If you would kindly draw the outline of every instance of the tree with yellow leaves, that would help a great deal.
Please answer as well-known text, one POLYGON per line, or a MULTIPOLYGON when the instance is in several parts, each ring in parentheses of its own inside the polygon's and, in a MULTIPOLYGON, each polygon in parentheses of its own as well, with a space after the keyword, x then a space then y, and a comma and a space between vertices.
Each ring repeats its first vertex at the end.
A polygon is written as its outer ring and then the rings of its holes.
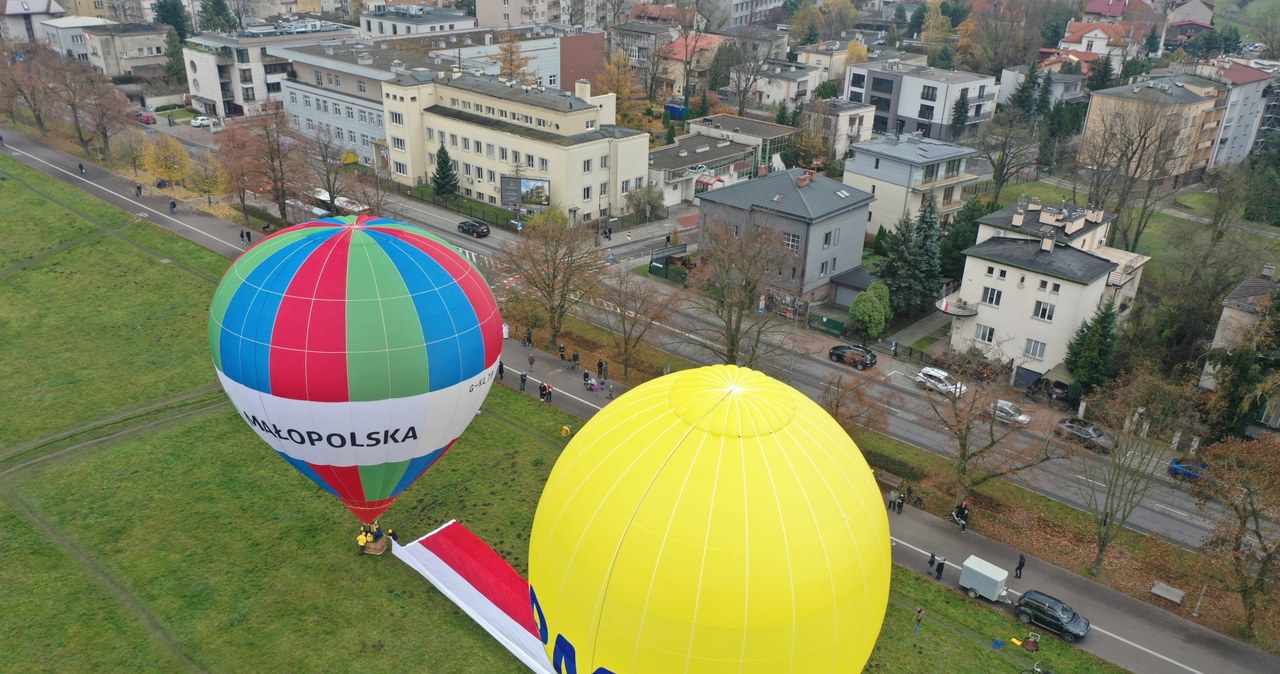
POLYGON ((632 129, 640 129, 643 123, 641 116, 641 92, 626 55, 620 48, 612 52, 598 76, 593 88, 596 93, 613 93, 616 97, 617 124, 622 127, 632 129))
POLYGON ((499 70, 499 77, 516 81, 527 85, 536 84, 536 76, 526 70, 532 58, 523 55, 520 41, 509 25, 500 38, 498 58, 499 70))
POLYGON ((869 57, 869 52, 867 46, 862 42, 858 40, 850 40, 846 50, 845 61, 845 66, 866 63, 869 57))
POLYGON ((206 196, 208 203, 212 204, 212 196, 221 194, 226 188, 227 177, 219 160, 213 153, 206 151, 196 158, 186 178, 187 186, 200 195, 206 196))
POLYGON ((921 41, 927 46, 930 58, 935 56, 945 45, 952 31, 951 20, 942 13, 940 0, 933 0, 928 5, 922 30, 921 41))
POLYGON ((148 144, 144 156, 144 165, 151 173, 171 183, 177 183, 184 179, 188 173, 190 164, 190 158, 188 152, 174 136, 163 134, 157 134, 157 138, 148 144))

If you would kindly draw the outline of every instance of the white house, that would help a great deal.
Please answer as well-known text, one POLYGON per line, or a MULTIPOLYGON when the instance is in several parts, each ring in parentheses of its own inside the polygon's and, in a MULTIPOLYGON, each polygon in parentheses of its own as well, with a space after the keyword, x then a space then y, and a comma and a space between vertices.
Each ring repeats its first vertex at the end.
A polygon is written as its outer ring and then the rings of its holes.
MULTIPOLYGON (((476 19, 457 10, 446 10, 417 5, 392 5, 385 11, 365 12, 360 15, 359 25, 362 34, 377 37, 388 37, 446 32, 475 28, 477 24, 476 19)), ((517 24, 522 22, 511 22, 517 24)))
POLYGON ((819 67, 771 59, 766 63, 761 75, 753 90, 755 106, 760 107, 783 103, 793 107, 796 103, 808 103, 814 90, 823 80, 823 75, 819 67))
MULTIPOLYGON (((1047 73, 1041 70, 1038 75, 1042 79, 1046 74, 1050 75, 1050 105, 1056 104, 1059 100, 1070 103, 1087 103, 1088 95, 1084 85, 1085 76, 1081 74, 1065 74, 1058 72, 1047 73)), ((997 104, 1005 106, 1028 75, 1029 67, 1024 64, 1010 68, 1006 68, 1002 72, 997 100, 997 104)))
POLYGON ((1093 317, 1106 302, 1115 300, 1122 321, 1126 316, 1141 279, 1142 266, 1151 258, 1104 245, 1116 214, 1066 204, 1050 206, 1033 199, 1023 201, 981 218, 976 245, 965 251, 966 261, 959 290, 936 303, 939 310, 953 317, 950 335, 950 348, 955 352, 980 351, 986 358, 1007 362, 1044 376, 1064 361, 1068 344, 1080 325, 1093 317))
POLYGON ((6 0, 0 4, 3 11, 3 22, 0 26, 0 35, 12 43, 36 42, 46 38, 41 32, 41 25, 43 21, 65 16, 67 12, 54 0, 6 0))
POLYGON ((1125 61, 1137 57, 1145 37, 1134 24, 1123 23, 1071 21, 1058 45, 1058 49, 1079 51, 1109 57, 1113 73, 1118 74, 1125 61))
POLYGON ((755 147, 725 139, 718 139, 698 133, 679 137, 674 144, 649 151, 649 184, 657 186, 662 190, 664 205, 672 206, 685 202, 691 202, 702 193, 749 179, 755 175, 755 147))
POLYGON ((41 26, 46 46, 63 56, 81 61, 88 61, 89 57, 85 29, 117 23, 104 18, 73 16, 47 19, 41 22, 41 26))
POLYGON ((952 140, 950 127, 956 102, 963 96, 967 99, 968 115, 964 131, 968 136, 980 125, 990 120, 995 107, 996 82, 994 77, 962 71, 941 70, 926 66, 907 66, 896 60, 851 65, 847 69, 844 88, 848 101, 872 104, 876 109, 874 130, 880 133, 896 134, 919 133, 924 137, 952 140))
POLYGON ((942 222, 949 222, 952 214, 963 206, 963 186, 983 179, 971 167, 978 153, 971 148, 926 138, 914 133, 903 137, 889 136, 854 144, 850 148, 844 166, 843 183, 877 196, 868 213, 867 231, 873 233, 884 227, 892 230, 904 215, 914 217, 919 210, 926 195, 933 195, 942 222))

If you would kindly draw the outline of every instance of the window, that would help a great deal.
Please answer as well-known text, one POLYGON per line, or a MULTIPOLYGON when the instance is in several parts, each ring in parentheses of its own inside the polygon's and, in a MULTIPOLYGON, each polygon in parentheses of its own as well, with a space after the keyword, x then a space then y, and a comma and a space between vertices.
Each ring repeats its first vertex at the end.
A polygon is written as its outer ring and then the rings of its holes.
POLYGON ((937 88, 934 86, 925 86, 922 88, 921 99, 924 100, 937 102, 937 88))
POLYGON ((348 138, 348 142, 354 144, 356 141, 356 133, 352 130, 347 130, 348 138))
POLYGON ((583 201, 590 200, 592 196, 592 187, 587 186, 583 188, 583 201))
POLYGON ((1048 289, 1048 281, 1042 279, 1039 283, 1039 290, 1044 291, 1048 289))
POLYGON ((549 160, 545 158, 539 158, 539 170, 544 172, 549 171, 549 160))
POLYGON ((363 80, 357 80, 357 87, 359 92, 364 93, 366 92, 367 88, 366 82, 363 80))
POLYGON ((530 154, 525 154, 525 165, 531 169, 534 165, 534 160, 535 160, 534 156, 530 154))
POLYGON ((592 159, 588 159, 583 161, 583 173, 590 173, 592 170, 592 159))
POLYGON ((893 93, 894 85, 893 81, 888 79, 874 77, 873 76, 870 89, 875 92, 889 94, 893 93))
POLYGON ((492 144, 486 144, 486 156, 491 159, 495 157, 495 146, 492 144))
POLYGON ((428 140, 434 142, 435 140, 435 132, 433 128, 427 126, 426 131, 428 140))
POLYGON ((514 150, 512 150, 512 162, 518 165, 521 163, 521 152, 514 150))
POLYGON ((645 186, 645 181, 644 177, 637 177, 635 180, 635 185, 636 189, 641 189, 645 186))
POLYGON ((312 108, 312 102, 310 96, 306 96, 304 95, 303 99, 304 107, 308 108, 312 108))
POLYGON ((880 166, 880 158, 875 158, 874 163, 874 168, 879 170, 880 166))
POLYGON ((478 139, 473 139, 473 149, 476 154, 481 154, 483 150, 482 151, 483 143, 478 139))
POLYGON ((429 165, 436 165, 437 161, 435 152, 428 152, 428 157, 427 157, 429 165))
POLYGON ((395 150, 404 151, 406 148, 406 143, 404 139, 396 137, 392 137, 392 145, 395 150))
POLYGON ((954 159, 947 162, 945 168, 945 172, 948 177, 954 176, 960 172, 960 159, 954 159))
POLYGON ((334 78, 334 85, 340 87, 341 85, 341 78, 339 74, 335 74, 333 80, 334 78))
POLYGON ((826 276, 828 268, 828 263, 824 261, 820 264, 819 276, 820 278, 826 276))
POLYGON ((462 140, 462 149, 465 151, 470 151, 471 147, 470 148, 471 142, 469 138, 463 137, 462 140))
POLYGON ((1053 285, 1052 283, 1052 288, 1051 292, 1055 294, 1060 292, 1061 287, 1061 283, 1054 283, 1053 285))
POLYGON ((984 287, 982 297, 982 303, 994 306, 999 306, 1002 298, 1002 291, 988 287, 984 287))
POLYGON ((1029 357, 1037 359, 1043 359, 1046 347, 1046 343, 1031 339, 1026 340, 1025 354, 1029 357))
POLYGON ((305 127, 309 130, 314 130, 315 128, 314 120, 307 118, 305 127))
POLYGON ((354 109, 350 106, 346 106, 345 110, 347 119, 354 119, 354 109))
POLYGON ((865 74, 854 73, 850 80, 850 87, 860 89, 865 88, 865 74))
POLYGON ((938 166, 937 164, 932 164, 925 166, 922 182, 927 183, 933 182, 937 180, 938 166))
POLYGON ((588 129, 592 129, 596 128, 596 121, 594 120, 588 120, 586 123, 586 128, 588 129))
POLYGON ((1055 305, 1040 301, 1037 301, 1033 313, 1033 317, 1048 321, 1052 321, 1054 316, 1055 305))
POLYGON ((296 92, 292 91, 289 94, 290 103, 292 104, 296 104, 297 102, 297 96, 296 92))
POLYGON ((487 178, 488 182, 492 183, 496 182, 495 176, 495 172, 492 170, 487 170, 487 178))
POLYGON ((920 105, 918 117, 922 119, 931 120, 934 118, 934 107, 930 105, 920 105))
POLYGON ((450 147, 457 147, 458 143, 456 134, 451 133, 449 135, 450 147))
POLYGON ((609 158, 607 155, 600 157, 599 165, 602 170, 609 168, 609 158))
POLYGON ((975 339, 980 342, 987 343, 992 343, 994 340, 995 331, 993 327, 978 324, 976 327, 975 339))
POLYGON ((393 125, 403 126, 404 122, 404 118, 402 113, 398 112, 390 112, 390 120, 393 125))
MULTIPOLYGON (((370 145, 370 137, 366 134, 360 134, 360 144, 362 147, 366 147, 370 145)), ((430 162, 434 164, 434 158, 430 162)), ((434 157, 434 153, 431 153, 431 156, 434 157)))
POLYGON ((608 187, 608 183, 601 182, 599 186, 599 189, 598 193, 601 198, 607 197, 608 187))
POLYGON ((358 111, 358 118, 361 123, 368 123, 369 116, 366 110, 362 109, 358 111))
POLYGON ((472 165, 464 162, 462 165, 463 167, 463 175, 469 178, 472 174, 472 165))
POLYGON ((405 163, 397 161, 398 162, 394 162, 394 171, 398 174, 403 175, 407 175, 407 166, 405 163))
POLYGON ((314 73, 314 80, 316 85, 323 87, 324 82, 323 75, 319 70, 314 73))
POLYGON ((787 232, 783 232, 783 244, 785 248, 794 252, 799 252, 800 237, 799 234, 787 232))
POLYGON ((499 148, 499 159, 502 161, 508 161, 508 149, 504 147, 499 148))
POLYGON ((553 73, 548 76, 548 86, 553 87, 558 87, 558 75, 553 73))
POLYGON ((494 110, 493 106, 485 106, 485 110, 486 114, 490 115, 494 115, 494 110))
POLYGON ((998 273, 998 278, 1002 280, 1004 280, 1007 276, 1007 270, 1001 269, 998 273))

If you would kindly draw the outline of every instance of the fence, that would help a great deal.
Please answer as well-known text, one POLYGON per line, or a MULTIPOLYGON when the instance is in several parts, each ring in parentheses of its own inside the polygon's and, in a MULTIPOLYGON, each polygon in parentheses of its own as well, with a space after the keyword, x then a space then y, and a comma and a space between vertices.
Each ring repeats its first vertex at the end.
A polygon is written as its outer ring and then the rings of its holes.
POLYGON ((845 325, 843 322, 823 316, 812 314, 808 318, 808 325, 810 329, 836 337, 841 337, 844 333, 845 325))
MULTIPOLYGON (((964 186, 962 192, 963 196, 966 200, 971 197, 992 192, 995 188, 995 180, 988 180, 964 186)), ((1040 171, 1034 169, 1013 173, 1006 182, 1004 187, 1030 182, 1034 182, 1040 179, 1040 171)))
MULTIPOLYGON (((495 205, 460 196, 455 196, 449 199, 441 199, 435 196, 433 190, 428 186, 418 186, 405 191, 406 196, 425 203, 429 203, 486 223, 494 227, 517 233, 517 228, 513 223, 517 218, 515 212, 495 205)), ((641 213, 633 213, 621 216, 605 216, 592 221, 579 223, 584 227, 607 227, 612 219, 618 221, 613 224, 615 230, 625 230, 639 225, 668 217, 669 210, 664 206, 651 209, 648 219, 641 213)))

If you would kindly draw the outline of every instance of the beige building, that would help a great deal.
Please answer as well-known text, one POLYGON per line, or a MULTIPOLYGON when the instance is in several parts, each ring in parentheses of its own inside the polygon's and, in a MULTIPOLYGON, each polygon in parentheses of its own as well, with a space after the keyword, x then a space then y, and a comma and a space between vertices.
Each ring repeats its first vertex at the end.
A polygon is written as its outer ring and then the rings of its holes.
POLYGON ((883 228, 894 229, 901 218, 916 216, 926 196, 932 196, 941 221, 946 224, 964 204, 964 187, 985 178, 970 165, 977 159, 977 150, 964 146, 926 138, 914 132, 903 137, 886 136, 849 145, 844 162, 843 183, 876 195, 876 201, 871 205, 867 231, 874 233, 883 228))
POLYGON ((465 197, 510 208, 539 209, 555 204, 564 208, 577 223, 624 213, 626 192, 645 187, 648 173, 648 137, 643 132, 616 127, 616 102, 613 94, 592 96, 590 82, 578 81, 573 94, 540 87, 528 87, 493 76, 457 72, 438 74, 421 69, 382 83, 388 167, 394 180, 405 185, 427 185, 436 168, 439 151, 446 147, 459 177, 459 193, 465 197))
POLYGON ((154 24, 129 23, 85 28, 86 43, 89 63, 98 71, 109 77, 134 74, 134 69, 147 66, 163 66, 168 58, 165 52, 166 38, 165 26, 154 24))
POLYGON ((1078 328, 1109 301, 1115 300, 1121 322, 1126 319, 1141 279, 1142 269, 1149 257, 1105 246, 1115 214, 1072 205, 1050 206, 1028 199, 981 218, 976 245, 965 251, 966 261, 959 290, 936 303, 939 310, 953 317, 950 335, 950 348, 957 352, 978 351, 986 358, 1012 364, 1043 376, 1058 368, 1051 378, 1067 380, 1060 372, 1067 346, 1078 328))
POLYGON ((847 64, 847 51, 850 40, 830 40, 812 45, 802 46, 796 48, 797 59, 799 63, 817 67, 824 81, 843 81, 847 64))
POLYGON ((1226 107, 1227 91, 1207 80, 1185 75, 1172 75, 1092 92, 1080 150, 1090 163, 1106 163, 1112 148, 1123 147, 1129 141, 1146 134, 1148 144, 1158 149, 1156 154, 1170 157, 1168 162, 1144 162, 1134 167, 1138 178, 1145 180, 1157 179, 1168 181, 1173 188, 1198 182, 1210 164, 1226 107), (1171 135, 1161 138, 1150 135, 1153 129, 1163 130, 1171 135))
MULTIPOLYGON (((1274 278, 1276 266, 1268 264, 1263 267, 1261 276, 1241 282, 1222 302, 1222 310, 1212 343, 1211 349, 1229 349, 1239 346, 1256 337, 1253 332, 1269 305, 1277 287, 1274 278)), ((1206 362, 1198 387, 1209 390, 1216 390, 1215 373, 1218 367, 1206 362)), ((1271 408, 1277 405, 1268 405, 1268 412, 1271 408)), ((1267 424, 1274 426, 1275 422, 1267 424)))

